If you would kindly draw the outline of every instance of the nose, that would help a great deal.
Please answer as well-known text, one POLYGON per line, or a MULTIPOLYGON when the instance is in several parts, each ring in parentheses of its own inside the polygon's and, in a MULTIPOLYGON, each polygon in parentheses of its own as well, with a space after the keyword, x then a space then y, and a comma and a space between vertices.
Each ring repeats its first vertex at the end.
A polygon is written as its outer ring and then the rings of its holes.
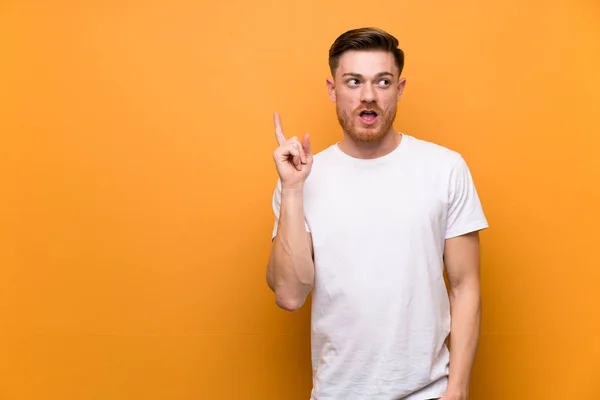
POLYGON ((373 87, 370 83, 367 83, 363 85, 361 93, 361 102, 367 103, 371 103, 376 102, 376 93, 373 87))

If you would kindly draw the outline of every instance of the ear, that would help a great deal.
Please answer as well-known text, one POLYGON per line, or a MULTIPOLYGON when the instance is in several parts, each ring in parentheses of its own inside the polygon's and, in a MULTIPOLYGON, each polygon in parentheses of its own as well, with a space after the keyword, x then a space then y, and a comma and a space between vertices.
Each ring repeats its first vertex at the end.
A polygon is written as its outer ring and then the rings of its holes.
POLYGON ((398 80, 397 89, 397 101, 399 101, 401 97, 406 84, 406 78, 401 78, 398 80))
POLYGON ((336 96, 334 79, 330 77, 326 79, 326 83, 328 91, 329 96, 331 101, 335 103, 336 101, 336 96))

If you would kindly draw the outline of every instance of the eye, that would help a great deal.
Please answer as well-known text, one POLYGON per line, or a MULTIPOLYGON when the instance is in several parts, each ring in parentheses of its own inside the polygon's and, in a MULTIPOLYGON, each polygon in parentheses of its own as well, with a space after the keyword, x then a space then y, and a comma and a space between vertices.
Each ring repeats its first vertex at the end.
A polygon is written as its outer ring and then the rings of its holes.
POLYGON ((379 82, 380 85, 383 86, 388 86, 392 83, 391 82, 389 79, 381 79, 379 82))
POLYGON ((349 87, 350 86, 352 87, 358 85, 359 83, 358 79, 354 78, 352 78, 346 81, 349 87))

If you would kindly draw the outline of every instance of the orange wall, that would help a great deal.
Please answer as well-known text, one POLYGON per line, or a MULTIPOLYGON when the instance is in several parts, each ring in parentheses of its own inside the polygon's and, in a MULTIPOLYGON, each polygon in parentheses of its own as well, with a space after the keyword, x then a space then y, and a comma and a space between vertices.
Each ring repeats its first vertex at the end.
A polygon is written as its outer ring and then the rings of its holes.
POLYGON ((596 0, 526 1, 411 1, 366 6, 363 1, 191 1, 33 2, 5 0, 0 6, 0 221, 0 398, 9 400, 156 399, 307 399, 310 388, 308 307, 292 315, 277 309, 264 281, 272 224, 271 197, 276 177, 271 155, 275 145, 271 112, 280 111, 288 136, 311 132, 316 151, 341 138, 334 110, 325 93, 328 46, 339 33, 354 26, 377 25, 398 36, 407 54, 407 88, 399 109, 396 129, 457 149, 468 159, 492 227, 482 235, 484 316, 481 345, 474 374, 472 400, 599 399, 600 347, 600 269, 598 262, 600 183, 600 5, 596 0))

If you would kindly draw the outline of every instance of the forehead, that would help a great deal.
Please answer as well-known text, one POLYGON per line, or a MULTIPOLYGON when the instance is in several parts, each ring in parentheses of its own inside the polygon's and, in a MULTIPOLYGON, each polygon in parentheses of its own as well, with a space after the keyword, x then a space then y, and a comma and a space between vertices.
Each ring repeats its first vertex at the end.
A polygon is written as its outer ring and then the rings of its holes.
POLYGON ((367 77, 376 75, 381 72, 389 72, 396 76, 398 72, 393 54, 389 52, 378 50, 354 50, 343 53, 339 60, 338 67, 336 71, 336 76, 340 77, 346 73, 351 73, 360 74, 367 77))

